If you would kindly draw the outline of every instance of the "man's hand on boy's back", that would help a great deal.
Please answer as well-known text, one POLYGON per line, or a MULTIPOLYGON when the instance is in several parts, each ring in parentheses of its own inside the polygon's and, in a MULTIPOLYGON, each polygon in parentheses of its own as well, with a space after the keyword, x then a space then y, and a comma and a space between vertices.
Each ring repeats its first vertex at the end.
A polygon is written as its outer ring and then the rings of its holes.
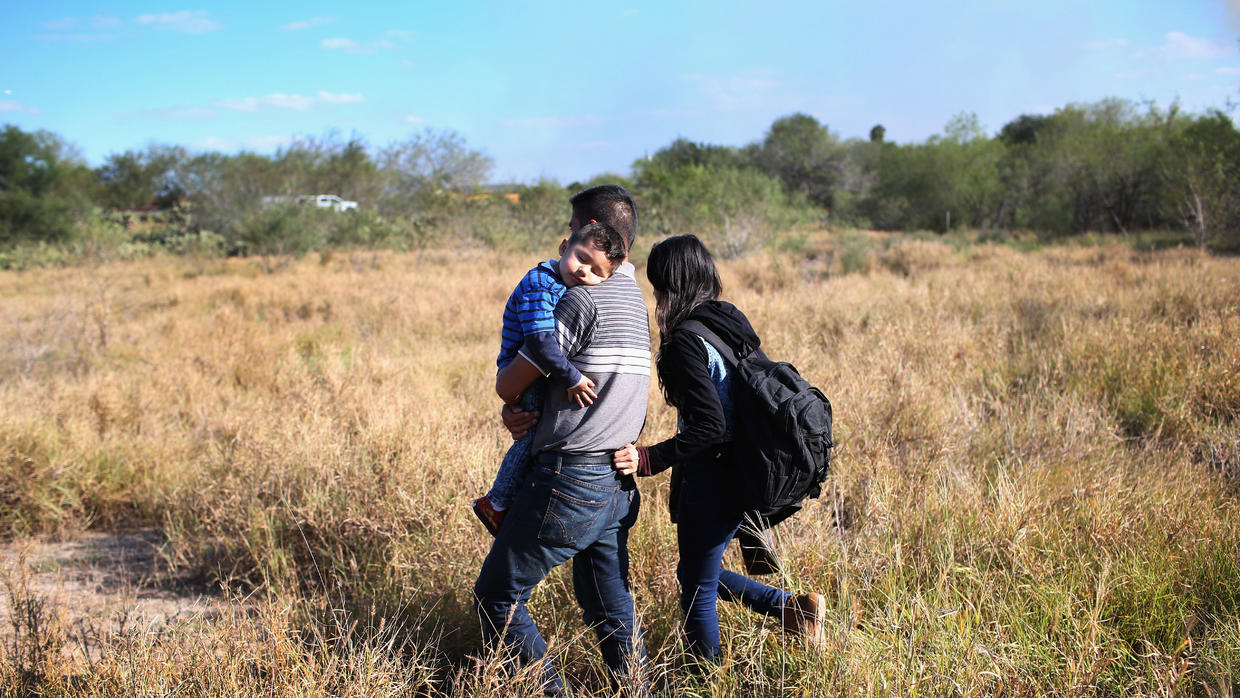
POLYGON ((583 375, 580 381, 574 386, 567 390, 568 396, 570 400, 575 402, 579 408, 583 408, 587 405, 592 405, 597 396, 593 389, 595 383, 590 379, 583 375))
POLYGON ((528 431, 536 426, 540 413, 536 411, 528 412, 515 405, 505 404, 501 410, 501 418, 505 427, 509 430, 513 440, 518 440, 524 437, 528 431))

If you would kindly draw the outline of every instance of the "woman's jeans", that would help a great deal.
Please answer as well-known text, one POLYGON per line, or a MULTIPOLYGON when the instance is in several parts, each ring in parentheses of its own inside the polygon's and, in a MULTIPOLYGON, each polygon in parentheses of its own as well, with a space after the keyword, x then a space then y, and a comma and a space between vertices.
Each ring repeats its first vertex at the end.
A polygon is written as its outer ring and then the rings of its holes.
POLYGON ((525 607, 532 590, 552 569, 572 558, 574 591, 586 624, 597 633, 603 658, 615 680, 641 694, 643 682, 629 679, 645 664, 645 655, 629 585, 628 536, 639 510, 639 494, 631 477, 622 476, 613 469, 611 453, 588 456, 541 454, 525 486, 519 492, 481 569, 474 591, 486 643, 508 647, 524 663, 543 661, 545 692, 556 696, 563 691, 563 681, 546 656, 547 646, 525 607))
POLYGON ((753 611, 779 619, 789 594, 722 568, 722 560, 725 549, 736 534, 744 518, 738 482, 733 469, 716 459, 711 462, 695 462, 684 467, 680 495, 677 532, 680 558, 676 573, 681 587, 681 607, 685 614, 685 629, 690 651, 695 655, 711 661, 718 661, 720 646, 716 598, 744 604, 753 611))

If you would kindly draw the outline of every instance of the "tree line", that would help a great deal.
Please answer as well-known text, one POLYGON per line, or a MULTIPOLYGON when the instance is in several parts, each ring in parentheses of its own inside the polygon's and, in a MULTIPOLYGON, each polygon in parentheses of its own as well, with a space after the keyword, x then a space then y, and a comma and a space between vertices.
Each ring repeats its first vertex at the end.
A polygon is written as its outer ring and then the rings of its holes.
POLYGON ((954 117, 941 133, 920 143, 900 144, 887 141, 883 125, 873 126, 867 139, 841 139, 810 115, 795 114, 776 119, 762 139, 738 148, 678 140, 633 167, 640 190, 667 208, 700 213, 734 221, 747 215, 786 216, 788 210, 815 209, 833 223, 885 230, 924 230, 942 232, 955 228, 995 231, 1033 231, 1047 237, 1093 232, 1182 231, 1198 243, 1235 247, 1240 243, 1240 133, 1227 115, 1216 110, 1197 115, 1110 98, 1093 104, 1072 104, 1047 115, 1020 115, 991 136, 971 114, 954 117))
POLYGON ((469 147, 457 132, 430 130, 382 148, 372 149, 357 135, 345 139, 336 134, 299 138, 270 155, 255 153, 191 153, 181 146, 157 144, 109 155, 100 167, 89 168, 75 150, 56 134, 45 131, 27 133, 9 124, 0 135, 0 247, 33 242, 70 242, 99 215, 125 222, 147 210, 166 212, 165 223, 154 235, 169 239, 206 237, 228 253, 300 252, 327 244, 379 245, 415 234, 425 212, 442 208, 436 200, 476 190, 486 181, 492 166, 491 158, 469 147), (296 204, 299 195, 331 193, 362 202, 359 215, 333 216, 296 204))
POLYGON ((90 230, 149 209, 169 212, 162 227, 142 233, 147 244, 183 245, 188 239, 222 253, 296 253, 327 245, 411 246, 465 240, 497 245, 540 245, 560 227, 564 192, 604 180, 622 182, 634 192, 642 207, 644 227, 652 234, 692 231, 709 237, 727 253, 740 252, 794 226, 816 224, 895 230, 1033 231, 1046 238, 1084 232, 1179 231, 1201 246, 1240 248, 1240 132, 1223 111, 1191 112, 1108 98, 1097 103, 1067 105, 1051 114, 1021 114, 991 136, 971 114, 957 116, 938 134, 918 143, 891 143, 882 125, 873 126, 867 139, 842 139, 811 115, 793 114, 776 119, 761 138, 741 147, 677 140, 633 164, 631 176, 607 175, 565 187, 550 181, 507 187, 520 201, 483 196, 494 162, 454 132, 428 130, 387 146, 371 147, 359 136, 302 137, 272 153, 192 153, 180 146, 156 144, 111 155, 94 169, 58 134, 6 125, 0 135, 0 250, 22 245, 70 243, 90 230), (341 216, 296 206, 296 195, 332 193, 362 203, 359 211, 341 216))

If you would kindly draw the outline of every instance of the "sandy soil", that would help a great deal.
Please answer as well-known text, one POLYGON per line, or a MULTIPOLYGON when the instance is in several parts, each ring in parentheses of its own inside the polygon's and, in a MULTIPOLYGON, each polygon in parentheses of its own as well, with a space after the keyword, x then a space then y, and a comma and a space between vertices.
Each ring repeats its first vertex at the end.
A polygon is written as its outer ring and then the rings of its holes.
POLYGON ((127 532, 87 532, 72 540, 63 542, 27 541, 0 545, 0 637, 11 637, 15 629, 13 607, 24 599, 42 600, 46 613, 58 615, 64 627, 78 628, 94 633, 109 633, 144 627, 156 628, 176 621, 213 616, 214 600, 206 589, 187 585, 169 574, 158 550, 163 540, 157 531, 149 529, 127 532))

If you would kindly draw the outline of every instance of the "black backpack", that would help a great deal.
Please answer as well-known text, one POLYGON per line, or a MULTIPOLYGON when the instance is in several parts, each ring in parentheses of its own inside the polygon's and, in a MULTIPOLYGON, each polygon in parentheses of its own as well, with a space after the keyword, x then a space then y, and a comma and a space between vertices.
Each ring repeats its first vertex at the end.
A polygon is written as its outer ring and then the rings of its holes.
POLYGON ((733 393, 733 448, 741 468, 743 490, 746 494, 746 509, 757 514, 772 525, 798 510, 804 498, 818 498, 829 470, 832 442, 832 406, 821 391, 807 382, 790 363, 770 361, 761 350, 752 350, 738 358, 731 348, 700 321, 688 320, 679 326, 705 339, 718 350, 730 367, 735 368, 737 378, 732 385, 744 384, 733 393))

